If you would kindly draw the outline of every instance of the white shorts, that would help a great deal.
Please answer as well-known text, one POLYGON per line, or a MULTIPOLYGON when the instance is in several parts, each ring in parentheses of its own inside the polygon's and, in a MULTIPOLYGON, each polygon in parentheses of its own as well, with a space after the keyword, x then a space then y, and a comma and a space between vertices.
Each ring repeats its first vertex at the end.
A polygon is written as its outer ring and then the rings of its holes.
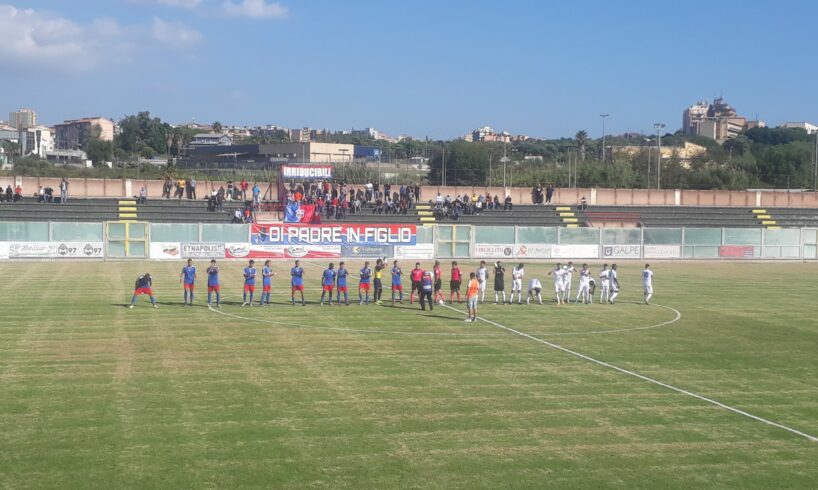
POLYGON ((470 309, 477 309, 477 305, 478 297, 476 296, 472 297, 467 298, 467 307, 470 309))
POLYGON ((563 283, 555 283, 554 286, 555 292, 560 293, 564 292, 565 291, 563 283))
POLYGON ((522 280, 520 279, 513 279, 512 284, 512 291, 522 291, 522 280))
POLYGON ((608 282, 602 282, 601 287, 602 292, 607 291, 610 289, 609 284, 608 282))
POLYGON ((486 288, 486 281, 482 281, 484 282, 479 282, 479 291, 481 292, 485 292, 486 288))
POLYGON ((652 285, 643 285, 644 290, 645 294, 653 294, 653 289, 652 285))

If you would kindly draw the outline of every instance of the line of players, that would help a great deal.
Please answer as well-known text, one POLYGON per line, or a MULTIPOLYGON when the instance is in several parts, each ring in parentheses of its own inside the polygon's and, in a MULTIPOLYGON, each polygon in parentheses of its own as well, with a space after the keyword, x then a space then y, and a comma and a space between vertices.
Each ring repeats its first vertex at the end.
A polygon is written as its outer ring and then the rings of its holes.
MULTIPOLYGON (((377 259, 374 270, 366 260, 358 275, 359 305, 369 304, 371 291, 373 304, 382 304, 383 278, 387 272, 391 277, 391 302, 403 304, 403 271, 396 259, 389 271, 385 259, 377 259)), ((427 303, 432 309, 434 303, 444 304, 446 299, 442 289, 442 272, 440 262, 436 260, 432 270, 423 270, 418 262, 410 272, 411 289, 409 299, 411 305, 417 292, 421 308, 425 310, 427 303)), ((336 293, 336 304, 349 305, 349 272, 341 260, 337 269, 331 262, 321 275, 322 294, 319 305, 333 305, 333 293, 336 293)), ((571 261, 564 265, 559 263, 547 274, 553 278, 556 305, 570 304, 573 275, 577 270, 571 261)), ((620 289, 616 264, 605 264, 599 274, 600 290, 599 302, 614 304, 620 289)), ((597 282, 586 263, 579 270, 579 284, 574 303, 592 304, 597 282)), ((480 303, 484 303, 489 274, 485 261, 481 261, 477 270, 469 274, 468 299, 475 292, 480 303), (476 291, 472 291, 472 281, 476 281, 476 291)), ((221 308, 219 268, 215 260, 211 260, 207 272, 207 306, 221 308)), ((182 268, 179 279, 184 291, 184 306, 193 306, 197 269, 189 258, 186 265, 182 268)), ((259 273, 254 260, 250 260, 244 269, 243 306, 252 307, 259 273)), ((300 304, 305 306, 304 287, 304 270, 297 259, 290 270, 291 282, 291 303, 296 305, 296 293, 300 294, 300 304)), ((269 306, 273 277, 278 274, 272 270, 271 261, 267 260, 261 270, 262 290, 258 306, 269 306)), ((129 308, 133 308, 138 296, 144 294, 148 295, 154 308, 158 308, 152 289, 152 277, 148 273, 138 276, 129 308)), ((506 304, 505 281, 505 267, 498 260, 494 265, 494 304, 506 304)), ((461 286, 464 275, 457 262, 452 261, 450 275, 450 302, 461 301, 461 286)), ((524 265, 520 263, 512 269, 512 288, 507 304, 513 304, 516 292, 518 304, 522 304, 524 265)), ((653 272, 647 263, 642 273, 645 304, 649 304, 653 291, 653 272)), ((530 278, 525 303, 535 300, 542 304, 542 285, 538 278, 530 278)))

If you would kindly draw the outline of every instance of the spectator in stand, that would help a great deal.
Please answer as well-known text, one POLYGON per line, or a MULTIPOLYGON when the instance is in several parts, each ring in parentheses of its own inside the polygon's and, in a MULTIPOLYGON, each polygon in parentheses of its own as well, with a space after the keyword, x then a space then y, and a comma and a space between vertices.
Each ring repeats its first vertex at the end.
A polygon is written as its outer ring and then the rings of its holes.
POLYGON ((191 180, 186 178, 185 183, 185 195, 187 199, 191 199, 192 194, 191 187, 191 180))
POLYGON ((237 224, 239 224, 243 222, 242 216, 242 211, 239 209, 235 209, 232 221, 232 223, 237 224))
POLYGON ((232 201, 234 198, 235 187, 232 181, 227 181, 226 197, 225 195, 225 197, 227 201, 232 201))
POLYGON ((146 204, 147 198, 147 191, 145 186, 142 186, 139 193, 139 197, 137 200, 137 204, 146 204))
POLYGON ((507 196, 506 196, 503 209, 506 210, 512 210, 512 200, 510 195, 509 195, 507 196))
POLYGON ((39 189, 37 195, 37 202, 40 203, 44 203, 45 201, 45 191, 43 186, 39 186, 39 189))
POLYGON ((8 202, 12 202, 13 200, 13 193, 11 185, 8 185, 5 193, 7 203, 8 202))
POLYGON ((295 202, 299 202, 300 203, 304 198, 303 192, 298 187, 293 195, 295 202))
POLYGON ((196 198, 197 200, 196 187, 196 182, 195 178, 191 178, 190 180, 189 178, 190 188, 191 198, 195 200, 196 198))
POLYGON ((59 189, 60 189, 60 203, 63 204, 67 202, 68 198, 68 190, 69 184, 66 178, 62 178, 59 189))
POLYGON ((13 197, 13 201, 16 202, 22 199, 22 188, 20 185, 16 185, 13 197))
POLYGON ((435 199, 435 203, 438 205, 442 205, 443 203, 443 199, 442 195, 438 192, 436 197, 435 199))
POLYGON ((176 188, 174 197, 179 199, 180 201, 184 195, 185 185, 186 184, 184 179, 178 179, 175 184, 176 188))
POLYGON ((240 183, 239 187, 241 199, 246 201, 247 197, 247 190, 249 189, 249 185, 246 179, 242 178, 242 180, 240 183))
POLYGON ((220 186, 220 189, 217 191, 216 195, 217 203, 216 201, 218 211, 223 213, 223 205, 225 198, 225 190, 224 186, 220 186))
POLYGON ((254 185, 252 189, 252 203, 253 207, 257 209, 259 207, 260 203, 261 191, 257 183, 254 183, 254 185))
POLYGON ((171 191, 173 187, 173 184, 170 178, 171 177, 166 177, 166 178, 163 184, 162 195, 162 197, 166 199, 170 199, 171 195, 171 191))
POLYGON ((45 198, 45 202, 48 203, 53 203, 54 199, 54 192, 53 188, 47 186, 44 190, 45 198))
POLYGON ((499 195, 495 195, 493 199, 493 208, 498 210, 501 208, 499 200, 499 195))
POLYGON ((585 196, 582 196, 580 202, 579 210, 584 211, 587 209, 587 200, 585 196))
POLYGON ((555 190, 553 184, 549 184, 546 190, 546 197, 545 202, 546 204, 550 204, 552 199, 553 194, 555 190))

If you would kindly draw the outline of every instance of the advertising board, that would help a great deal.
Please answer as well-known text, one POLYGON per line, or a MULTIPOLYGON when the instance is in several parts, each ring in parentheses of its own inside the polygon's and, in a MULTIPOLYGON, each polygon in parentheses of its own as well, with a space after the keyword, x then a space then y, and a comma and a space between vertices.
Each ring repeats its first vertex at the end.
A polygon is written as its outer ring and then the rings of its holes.
POLYGON ((754 252, 754 246, 744 246, 724 245, 719 247, 719 257, 726 258, 753 258, 754 252))
POLYGON ((513 257, 514 249, 514 245, 510 244, 485 244, 475 243, 474 246, 473 258, 509 258, 513 257))
POLYGON ((181 243, 181 252, 182 258, 189 258, 193 259, 202 258, 224 258, 225 254, 225 243, 181 243))
POLYGON ((341 245, 341 256, 345 258, 373 258, 392 257, 394 254, 394 246, 390 245, 341 245))
POLYGON ((551 258, 561 258, 559 259, 568 258, 598 258, 599 252, 599 245, 551 245, 551 258))
POLYGON ((514 246, 514 257, 522 259, 524 258, 535 259, 547 259, 552 257, 552 244, 518 244, 514 246))
POLYGON ((103 242, 92 242, 0 242, 0 258, 43 258, 66 259, 99 258, 104 258, 104 246, 103 242))
POLYGON ((641 257, 641 245, 602 245, 602 258, 608 258, 637 259, 641 257))
POLYGON ((681 247, 678 245, 644 245, 644 258, 649 259, 681 258, 681 247))
POLYGON ((435 256, 434 244, 419 244, 411 246, 394 246, 394 258, 399 259, 426 260, 433 259, 435 256))
POLYGON ((181 249, 181 244, 178 242, 152 242, 149 247, 150 257, 153 260, 178 260, 182 258, 181 249))

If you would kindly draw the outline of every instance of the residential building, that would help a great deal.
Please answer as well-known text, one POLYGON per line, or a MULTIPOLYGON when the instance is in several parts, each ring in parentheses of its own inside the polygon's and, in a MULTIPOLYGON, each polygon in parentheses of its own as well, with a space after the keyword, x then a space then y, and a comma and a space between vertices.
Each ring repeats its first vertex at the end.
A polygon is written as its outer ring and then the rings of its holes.
POLYGON ((37 116, 36 112, 30 109, 21 109, 9 113, 9 120, 8 124, 19 130, 20 129, 25 129, 32 126, 36 126, 37 122, 37 116))
POLYGON ((203 147, 228 146, 233 144, 233 141, 231 137, 222 133, 200 133, 195 135, 190 144, 190 148, 203 147))
POLYGON ((10 141, 15 143, 18 141, 19 135, 17 128, 9 125, 0 124, 0 140, 10 141))
POLYGON ((472 141, 500 142, 504 142, 506 143, 511 141, 511 135, 507 132, 497 133, 489 126, 485 126, 472 131, 472 141))
POLYGON ((813 134, 818 132, 818 125, 813 124, 806 122, 786 122, 779 127, 786 128, 798 128, 803 129, 809 134, 813 134))
POLYGON ((291 129, 289 132, 290 142, 309 142, 317 139, 318 135, 318 131, 309 128, 309 127, 305 127, 300 129, 291 129))
POLYGON ((44 126, 32 126, 18 132, 18 145, 23 156, 34 155, 45 160, 48 152, 54 151, 54 141, 52 129, 44 126))
POLYGON ((366 137, 373 139, 380 139, 380 133, 377 129, 371 128, 366 128, 362 130, 357 130, 353 129, 351 134, 366 137))
POLYGON ((98 117, 91 117, 74 120, 68 120, 55 126, 54 142, 57 149, 65 149, 76 150, 84 147, 90 137, 96 132, 99 139, 103 141, 113 141, 115 130, 115 122, 109 119, 98 117))
POLYGON ((749 120, 751 121, 747 121, 745 127, 747 130, 757 128, 764 128, 767 126, 765 121, 761 120, 749 120))
POLYGON ((725 102, 723 98, 719 97, 710 104, 705 101, 700 101, 687 109, 683 113, 683 128, 686 134, 702 136, 714 139, 721 143, 738 135, 745 129, 747 122, 746 117, 738 116, 734 108, 725 102))

